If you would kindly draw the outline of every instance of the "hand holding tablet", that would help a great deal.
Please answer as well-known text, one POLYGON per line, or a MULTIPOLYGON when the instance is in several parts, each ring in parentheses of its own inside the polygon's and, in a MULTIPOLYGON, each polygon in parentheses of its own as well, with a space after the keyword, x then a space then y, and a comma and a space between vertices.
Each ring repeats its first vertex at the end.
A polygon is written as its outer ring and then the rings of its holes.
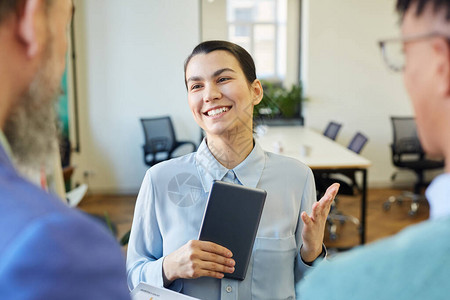
POLYGON ((198 240, 192 240, 166 257, 163 263, 163 274, 165 278, 165 287, 178 278, 188 278, 193 279, 206 276, 220 279, 224 277, 243 280, 246 273, 263 208, 266 196, 266 191, 220 181, 214 181, 210 193, 205 210, 198 240))
POLYGON ((220 181, 214 181, 211 190, 205 211, 199 236, 199 240, 210 241, 227 248, 233 253, 233 258, 236 263, 234 273, 225 273, 224 277, 242 280, 244 280, 251 255, 266 197, 266 191, 220 181))

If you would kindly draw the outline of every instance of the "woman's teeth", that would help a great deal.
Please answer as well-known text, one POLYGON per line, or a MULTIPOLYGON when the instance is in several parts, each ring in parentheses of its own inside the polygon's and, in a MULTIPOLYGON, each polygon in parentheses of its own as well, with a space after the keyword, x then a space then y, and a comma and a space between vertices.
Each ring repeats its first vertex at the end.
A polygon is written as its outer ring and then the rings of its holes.
POLYGON ((222 108, 211 110, 207 112, 208 116, 215 116, 223 112, 225 112, 229 110, 230 109, 226 107, 222 107, 222 108))

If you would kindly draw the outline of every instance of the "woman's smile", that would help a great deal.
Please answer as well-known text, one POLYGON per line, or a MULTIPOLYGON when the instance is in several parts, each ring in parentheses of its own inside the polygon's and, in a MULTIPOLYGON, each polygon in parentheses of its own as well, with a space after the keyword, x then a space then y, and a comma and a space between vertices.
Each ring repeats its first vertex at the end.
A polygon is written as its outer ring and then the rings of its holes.
POLYGON ((213 117, 213 118, 221 116, 227 113, 231 108, 231 106, 221 106, 219 107, 214 107, 204 112, 203 114, 208 117, 213 117))

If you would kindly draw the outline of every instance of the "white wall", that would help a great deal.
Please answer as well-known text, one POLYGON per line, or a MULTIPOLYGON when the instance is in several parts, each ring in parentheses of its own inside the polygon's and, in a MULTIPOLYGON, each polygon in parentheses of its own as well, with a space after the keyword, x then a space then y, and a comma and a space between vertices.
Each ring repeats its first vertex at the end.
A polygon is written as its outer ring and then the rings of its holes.
POLYGON ((76 166, 74 182, 88 182, 91 192, 117 192, 122 193, 137 192, 146 169, 143 160, 142 144, 144 140, 139 118, 163 115, 172 115, 178 139, 190 139, 198 142, 199 132, 188 108, 183 76, 183 61, 200 39, 199 32, 199 0, 144 0, 94 0, 75 0, 76 10, 76 45, 77 55, 81 150, 81 154, 73 154, 73 162, 76 166))
POLYGON ((306 125, 322 131, 330 119, 344 124, 337 141, 346 146, 354 133, 359 130, 369 136, 369 142, 361 154, 371 160, 373 165, 369 170, 369 182, 372 186, 389 184, 390 176, 394 170, 392 166, 389 145, 392 141, 390 115, 412 115, 412 109, 403 86, 401 74, 389 71, 383 63, 377 43, 378 39, 399 36, 398 22, 393 0, 303 0, 304 26, 305 31, 303 48, 304 52, 303 75, 307 94, 312 100, 306 104, 306 125))
POLYGON ((202 41, 213 40, 228 40, 228 30, 227 17, 226 6, 227 0, 217 0, 213 1, 205 0, 201 0, 202 11, 201 16, 202 23, 201 24, 202 41))
MULTIPOLYGON (((76 0, 76 39, 80 117, 81 153, 73 155, 73 162, 77 166, 74 177, 76 182, 88 182, 91 192, 129 193, 137 191, 146 169, 142 156, 143 133, 138 118, 170 114, 174 120, 178 138, 198 141, 199 131, 189 112, 183 78, 183 60, 200 40, 200 0, 131 0, 126 2, 118 0, 76 0)), ((391 127, 389 117, 393 115, 412 115, 412 109, 404 89, 401 74, 392 73, 384 66, 376 41, 381 38, 399 35, 397 18, 392 0, 303 0, 303 52, 302 73, 307 95, 311 99, 305 106, 306 125, 322 131, 330 119, 344 124, 337 142, 346 145, 357 130, 364 132, 370 139, 362 154, 373 162, 369 172, 369 182, 372 186, 389 184, 389 176, 394 171, 390 159, 391 127)))
POLYGON ((287 0, 287 27, 286 25, 287 34, 286 75, 283 85, 290 88, 293 84, 297 84, 299 80, 299 62, 300 36, 299 32, 300 26, 300 0, 287 0))

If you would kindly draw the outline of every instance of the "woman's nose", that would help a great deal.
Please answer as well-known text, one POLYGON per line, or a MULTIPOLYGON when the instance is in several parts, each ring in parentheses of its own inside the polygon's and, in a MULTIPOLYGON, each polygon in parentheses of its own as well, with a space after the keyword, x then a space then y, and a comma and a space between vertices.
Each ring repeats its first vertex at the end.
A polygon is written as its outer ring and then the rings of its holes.
POLYGON ((220 99, 221 95, 221 93, 217 85, 213 84, 208 84, 205 89, 204 100, 206 102, 212 101, 220 99))

